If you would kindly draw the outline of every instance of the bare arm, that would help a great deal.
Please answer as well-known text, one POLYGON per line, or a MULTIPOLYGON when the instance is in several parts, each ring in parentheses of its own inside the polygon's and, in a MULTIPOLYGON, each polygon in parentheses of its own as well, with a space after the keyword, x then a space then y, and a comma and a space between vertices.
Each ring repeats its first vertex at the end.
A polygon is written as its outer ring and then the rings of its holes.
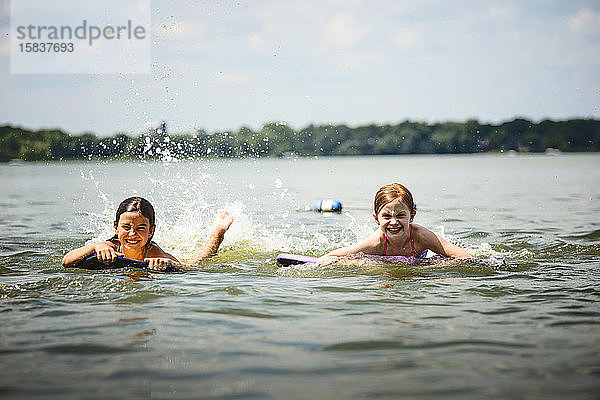
POLYGON ((66 254, 63 259, 62 262, 63 267, 73 267, 87 257, 95 253, 100 261, 105 263, 109 263, 115 260, 119 254, 117 251, 117 246, 115 243, 108 241, 95 243, 75 249, 66 254))
POLYGON ((149 251, 147 257, 143 260, 148 263, 148 269, 155 271, 161 271, 178 270, 180 271, 197 270, 195 267, 181 263, 177 258, 161 249, 157 244, 153 243, 149 251))
POLYGON ((380 254, 383 250, 382 246, 381 248, 382 238, 381 231, 378 229, 372 233, 365 239, 359 242, 352 245, 337 249, 326 254, 325 257, 330 256, 334 256, 338 257, 345 256, 351 254, 363 253, 368 254, 380 254))
POLYGON ((225 233, 229 228, 233 221, 233 217, 225 211, 219 211, 216 216, 215 223, 211 234, 200 253, 189 262, 190 265, 182 263, 170 254, 165 252, 156 245, 154 245, 150 254, 145 260, 149 264, 148 269, 152 270, 161 271, 169 270, 171 268, 184 271, 189 270, 199 270, 192 265, 200 261, 217 253, 218 249, 224 238, 225 233))
POLYGON ((224 238, 226 232, 233 222, 233 217, 225 211, 218 211, 212 233, 203 248, 197 256, 190 261, 191 264, 195 264, 206 258, 207 258, 217 253, 218 249, 224 238))
POLYGON ((440 255, 447 257, 458 258, 473 257, 463 249, 449 242, 439 235, 423 227, 419 226, 418 231, 418 237, 425 247, 440 255))

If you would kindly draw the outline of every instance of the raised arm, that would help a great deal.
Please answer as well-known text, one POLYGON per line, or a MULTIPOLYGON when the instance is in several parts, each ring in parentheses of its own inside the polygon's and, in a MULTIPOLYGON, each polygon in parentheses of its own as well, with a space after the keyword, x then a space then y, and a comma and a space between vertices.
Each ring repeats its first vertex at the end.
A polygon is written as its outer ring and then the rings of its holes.
POLYGON ((198 255, 190 261, 191 264, 195 264, 206 258, 211 256, 217 253, 218 249, 224 238, 226 232, 234 221, 233 217, 225 211, 219 211, 216 216, 215 221, 211 235, 198 255))

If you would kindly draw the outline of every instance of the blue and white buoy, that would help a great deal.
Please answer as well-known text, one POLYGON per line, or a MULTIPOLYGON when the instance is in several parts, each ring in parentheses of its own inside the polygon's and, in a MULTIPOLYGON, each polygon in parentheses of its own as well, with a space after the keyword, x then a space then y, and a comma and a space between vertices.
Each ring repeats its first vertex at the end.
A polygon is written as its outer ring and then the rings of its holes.
POLYGON ((323 212, 338 212, 342 211, 342 205, 340 201, 338 200, 329 199, 325 199, 317 202, 313 205, 313 209, 314 211, 323 212))

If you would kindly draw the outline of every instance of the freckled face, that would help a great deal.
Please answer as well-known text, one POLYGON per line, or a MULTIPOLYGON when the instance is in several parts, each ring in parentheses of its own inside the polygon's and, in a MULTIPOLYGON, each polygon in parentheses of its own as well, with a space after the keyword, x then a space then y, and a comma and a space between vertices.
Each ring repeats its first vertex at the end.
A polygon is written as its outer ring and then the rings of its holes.
POLYGON ((388 203, 381 209, 377 215, 373 215, 375 219, 385 234, 390 236, 397 235, 408 232, 410 223, 411 223, 414 216, 406 205, 401 200, 397 200, 390 203, 388 203))
POLYGON ((120 215, 119 221, 115 225, 115 232, 122 246, 123 250, 138 250, 138 251, 144 247, 153 235, 155 227, 151 227, 148 218, 144 217, 140 212, 134 211, 132 212, 126 212, 120 215))

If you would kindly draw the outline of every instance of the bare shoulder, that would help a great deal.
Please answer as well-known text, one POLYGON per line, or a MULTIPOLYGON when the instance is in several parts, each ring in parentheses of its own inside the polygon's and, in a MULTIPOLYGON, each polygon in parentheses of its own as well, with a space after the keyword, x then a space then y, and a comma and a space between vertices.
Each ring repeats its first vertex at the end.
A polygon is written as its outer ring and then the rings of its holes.
POLYGON ((435 239, 437 235, 435 233, 428 229, 420 225, 412 223, 411 225, 414 239, 418 241, 419 242, 427 242, 435 239))
POLYGON ((459 247, 449 242, 441 236, 424 227, 414 224, 413 225, 413 234, 415 235, 415 239, 419 246, 431 250, 436 253, 448 257, 470 257, 471 255, 459 247))
POLYGON ((385 239, 383 233, 380 228, 374 231, 366 238, 360 243, 362 247, 365 252, 376 252, 380 250, 383 251, 383 247, 385 239))
POLYGON ((411 224, 412 234, 414 240, 415 248, 416 252, 420 254, 427 249, 434 251, 435 246, 436 242, 435 234, 428 229, 420 225, 412 223, 414 224, 411 224))
POLYGON ((146 257, 151 258, 174 258, 170 254, 166 252, 159 246, 154 242, 151 242, 151 245, 147 252, 146 257))

